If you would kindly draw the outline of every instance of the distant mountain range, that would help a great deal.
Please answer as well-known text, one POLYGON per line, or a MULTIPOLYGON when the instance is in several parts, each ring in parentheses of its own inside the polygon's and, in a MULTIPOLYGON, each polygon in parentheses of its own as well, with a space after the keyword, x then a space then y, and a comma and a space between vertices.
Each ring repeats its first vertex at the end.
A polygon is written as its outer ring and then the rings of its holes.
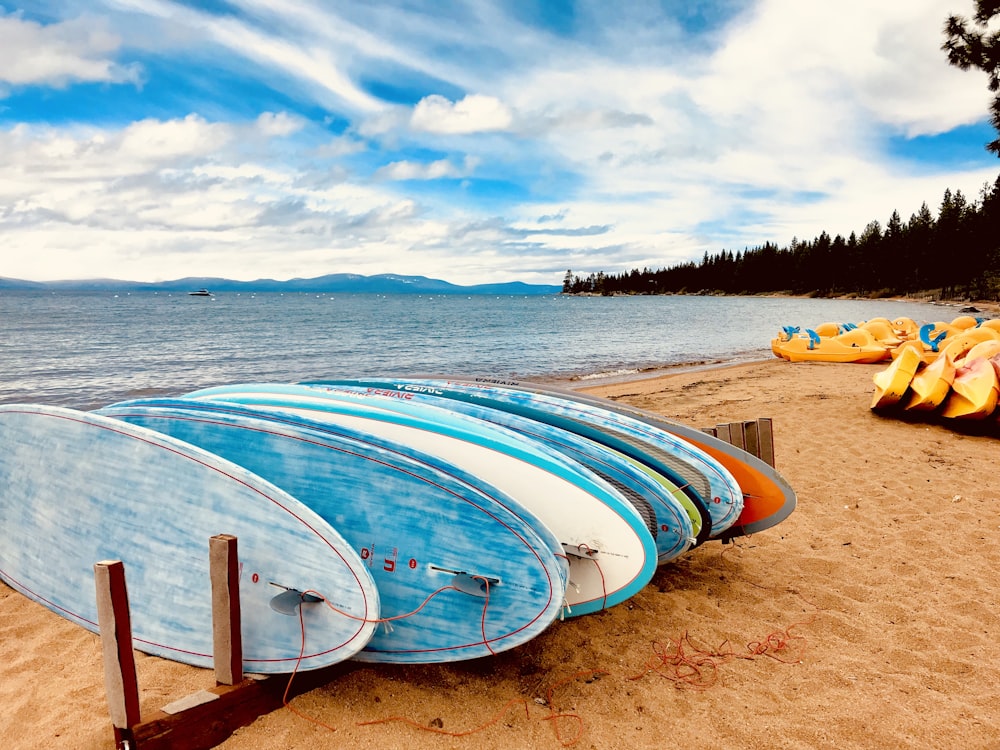
POLYGON ((543 285, 512 282, 464 286, 426 277, 391 274, 368 276, 353 274, 331 274, 308 279, 239 281, 221 278, 192 277, 162 282, 139 282, 108 279, 100 279, 36 282, 0 277, 0 290, 105 291, 145 291, 188 292, 205 289, 213 293, 224 292, 297 292, 395 294, 469 294, 538 295, 559 293, 562 289, 561 285, 543 285))

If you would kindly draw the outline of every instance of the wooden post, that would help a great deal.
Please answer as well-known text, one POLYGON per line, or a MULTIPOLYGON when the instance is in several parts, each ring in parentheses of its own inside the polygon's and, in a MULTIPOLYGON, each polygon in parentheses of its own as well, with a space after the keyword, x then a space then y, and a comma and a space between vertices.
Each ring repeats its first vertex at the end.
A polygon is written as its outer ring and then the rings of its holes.
POLYGON ((760 458, 771 467, 775 467, 772 418, 760 418, 757 420, 760 454, 760 458))
POLYGON ((742 422, 742 429, 745 445, 744 450, 754 456, 760 458, 758 423, 756 419, 742 422))
POLYGON ((114 731, 116 748, 123 748, 135 744, 132 729, 140 720, 139 694, 132 640, 130 617, 124 567, 122 561, 101 561, 94 565, 99 626, 101 635, 106 694, 114 731))
POLYGON ((237 537, 226 534, 220 534, 210 538, 210 572, 212 588, 213 636, 213 653, 216 682, 221 685, 235 685, 243 681, 242 658, 241 613, 240 606, 237 537))
POLYGON ((729 431, 729 443, 742 450, 746 450, 746 446, 741 422, 736 422, 732 423, 728 423, 727 427, 729 431))

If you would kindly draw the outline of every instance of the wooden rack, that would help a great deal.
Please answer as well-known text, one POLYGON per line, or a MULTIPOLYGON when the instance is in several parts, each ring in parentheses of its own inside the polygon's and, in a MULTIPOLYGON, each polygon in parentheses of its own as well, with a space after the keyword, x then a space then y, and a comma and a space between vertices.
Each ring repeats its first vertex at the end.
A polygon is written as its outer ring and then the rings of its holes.
POLYGON ((113 727, 116 750, 207 750, 220 744, 237 729, 278 708, 288 699, 326 683, 344 673, 344 667, 335 666, 298 674, 292 690, 288 677, 247 678, 242 672, 242 648, 237 539, 230 535, 218 535, 210 538, 209 549, 213 607, 213 657, 216 685, 183 698, 145 717, 140 717, 139 696, 124 566, 121 561, 99 561, 94 567, 107 699, 113 727))
POLYGON ((702 428, 702 431, 712 435, 761 459, 771 467, 775 467, 772 418, 759 418, 752 420, 719 424, 713 427, 702 428))

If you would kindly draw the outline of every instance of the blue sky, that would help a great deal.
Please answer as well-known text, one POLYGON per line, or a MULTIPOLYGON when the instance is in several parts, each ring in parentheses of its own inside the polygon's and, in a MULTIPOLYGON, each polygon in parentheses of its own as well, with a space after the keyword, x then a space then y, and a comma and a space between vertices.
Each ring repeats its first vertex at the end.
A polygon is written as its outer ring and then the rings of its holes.
POLYGON ((508 280, 559 284, 567 268, 581 274, 664 267, 715 252, 855 231, 898 210, 905 221, 925 200, 935 213, 946 188, 962 190, 971 201, 1000 174, 1000 161, 982 147, 995 136, 987 118, 990 97, 984 73, 951 68, 940 49, 944 19, 951 13, 972 15, 973 0, 715 0, 704 2, 673 0, 495 0, 245 0, 194 2, 123 0, 0 2, 0 276, 41 280, 106 277, 152 281, 194 276, 286 279, 344 272, 420 274, 464 284, 508 280))

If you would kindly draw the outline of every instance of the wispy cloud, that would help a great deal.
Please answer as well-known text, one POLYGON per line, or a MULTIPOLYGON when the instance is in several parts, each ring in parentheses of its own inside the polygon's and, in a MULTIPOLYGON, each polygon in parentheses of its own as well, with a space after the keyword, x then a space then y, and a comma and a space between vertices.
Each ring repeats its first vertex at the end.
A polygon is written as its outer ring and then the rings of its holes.
POLYGON ((925 201, 934 207, 947 187, 972 197, 1000 171, 982 145, 993 135, 987 121, 989 94, 984 76, 950 68, 939 48, 946 15, 972 11, 972 0, 850 0, 828 5, 784 0, 723 0, 696 4, 518 3, 478 0, 444 6, 430 0, 328 3, 311 0, 242 0, 208 4, 177 0, 104 0, 83 12, 61 0, 40 0, 0 12, 0 233, 5 247, 2 275, 35 278, 113 276, 146 279, 191 275, 286 278, 342 271, 420 273, 461 282, 514 279, 558 284, 566 267, 582 272, 668 265, 720 250, 856 230, 899 209, 905 219, 925 201))
POLYGON ((0 49, 4 50, 0 58, 0 81, 16 86, 36 86, 64 88, 76 82, 139 83, 141 79, 141 65, 116 62, 115 57, 121 46, 121 38, 110 31, 106 22, 99 18, 78 18, 46 25, 24 19, 19 13, 3 15, 0 7, 0 49))

